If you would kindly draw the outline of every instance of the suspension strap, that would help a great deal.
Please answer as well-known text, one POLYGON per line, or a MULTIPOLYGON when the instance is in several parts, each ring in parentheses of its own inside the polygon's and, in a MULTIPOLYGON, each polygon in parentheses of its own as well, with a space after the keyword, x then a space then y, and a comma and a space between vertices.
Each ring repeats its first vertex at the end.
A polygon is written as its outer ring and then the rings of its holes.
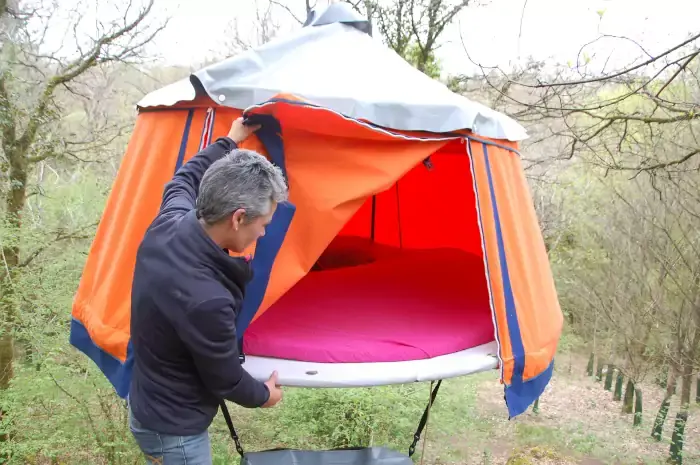
POLYGON ((409 457, 413 456, 415 452, 418 443, 421 437, 423 431, 426 425, 428 420, 431 407, 434 402, 441 384, 442 380, 439 380, 433 389, 430 397, 429 402, 423 414, 419 424, 415 433, 413 441, 409 448, 409 457))
POLYGON ((223 399, 220 403, 221 410, 230 432, 231 437, 235 444, 236 450, 241 457, 245 456, 244 455, 244 451, 242 447, 238 436, 232 421, 227 407, 223 399))

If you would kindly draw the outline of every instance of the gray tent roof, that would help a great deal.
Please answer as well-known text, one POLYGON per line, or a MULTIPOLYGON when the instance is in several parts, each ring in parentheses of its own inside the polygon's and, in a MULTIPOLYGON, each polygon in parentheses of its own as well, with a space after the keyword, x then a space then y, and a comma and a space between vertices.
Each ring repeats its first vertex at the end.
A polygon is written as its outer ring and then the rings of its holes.
POLYGON ((296 32, 202 69, 185 79, 146 95, 139 103, 140 107, 168 105, 195 99, 198 87, 221 105, 242 109, 262 103, 280 93, 292 94, 318 105, 352 118, 362 119, 389 129, 441 132, 469 129, 482 136, 516 141, 528 138, 525 129, 512 119, 483 105, 451 92, 446 86, 418 71, 392 50, 368 34, 368 24, 344 3, 336 3, 309 18, 307 25, 296 32))

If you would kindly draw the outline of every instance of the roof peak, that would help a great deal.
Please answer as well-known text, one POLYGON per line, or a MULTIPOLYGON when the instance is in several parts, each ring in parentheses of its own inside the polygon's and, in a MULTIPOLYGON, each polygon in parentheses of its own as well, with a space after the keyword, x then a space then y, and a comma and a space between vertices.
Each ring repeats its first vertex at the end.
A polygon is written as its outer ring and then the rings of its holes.
POLYGON ((337 23, 342 23, 353 27, 371 36, 372 34, 371 22, 348 4, 344 2, 332 3, 324 7, 319 8, 315 8, 309 11, 308 15, 303 27, 307 27, 322 26, 337 23))

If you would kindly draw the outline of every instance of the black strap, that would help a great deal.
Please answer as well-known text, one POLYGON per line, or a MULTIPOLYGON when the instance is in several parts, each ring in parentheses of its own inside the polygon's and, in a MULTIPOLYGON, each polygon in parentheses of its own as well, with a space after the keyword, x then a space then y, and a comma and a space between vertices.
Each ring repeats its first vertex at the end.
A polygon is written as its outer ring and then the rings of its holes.
POLYGON ((413 456, 422 433, 426 425, 431 407, 434 402, 441 384, 442 380, 439 380, 435 386, 431 394, 430 400, 425 410, 415 433, 413 441, 409 448, 409 457, 413 456))
POLYGON ((240 443, 240 441, 232 421, 227 407, 223 399, 220 403, 221 410, 230 432, 231 437, 235 444, 236 450, 241 457, 245 456, 244 455, 244 451, 240 443))

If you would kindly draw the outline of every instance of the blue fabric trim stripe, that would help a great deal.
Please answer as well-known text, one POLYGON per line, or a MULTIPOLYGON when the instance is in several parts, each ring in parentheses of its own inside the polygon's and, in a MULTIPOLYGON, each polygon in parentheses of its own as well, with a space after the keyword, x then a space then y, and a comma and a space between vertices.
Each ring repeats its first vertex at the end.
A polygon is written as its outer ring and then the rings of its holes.
POLYGON ((493 208, 504 290, 504 295, 506 306, 506 315, 514 361, 514 369, 511 384, 505 386, 505 398, 510 418, 515 417, 525 412, 531 404, 541 396, 553 375, 554 361, 540 374, 526 381, 523 380, 525 361, 525 352, 519 325, 509 272, 498 208, 493 187, 493 181, 488 154, 488 144, 483 143, 483 148, 493 208))
POLYGON ((176 173, 182 165, 185 157, 188 140, 193 117, 194 113, 194 109, 191 109, 188 114, 184 129, 183 135, 182 137, 175 168, 176 173))
POLYGON ((72 317, 70 329, 70 343, 79 350, 89 357, 98 367, 111 383, 120 397, 126 398, 129 392, 133 364, 132 347, 130 341, 127 347, 127 358, 125 363, 123 363, 96 345, 92 340, 87 330, 83 324, 72 317))
POLYGON ((493 210, 499 255, 499 261, 501 269, 503 288, 506 310, 506 318, 514 360, 514 368, 512 376, 512 385, 518 385, 523 383, 524 363, 525 359, 524 348, 520 331, 514 297, 509 272, 503 237, 498 206, 493 185, 493 179, 490 164, 487 144, 482 144, 483 149, 492 206, 493 210))
MULTIPOLYGON (((279 251, 281 248, 296 210, 295 206, 289 202, 285 202, 278 205, 270 224, 267 228, 265 236, 258 240, 252 264, 253 278, 247 287, 241 310, 236 318, 237 336, 241 352, 243 337, 245 332, 258 310, 266 293, 272 267, 279 251)), ((272 115, 250 115, 247 119, 252 124, 262 124, 261 128, 255 133, 264 146, 273 163, 279 167, 286 178, 287 174, 284 153, 284 147, 281 135, 281 125, 272 115)))
POLYGON ((541 373, 537 376, 525 382, 510 385, 505 387, 505 399, 509 413, 510 419, 523 413, 540 397, 551 380, 554 369, 554 361, 552 361, 548 367, 541 373))
POLYGON ((509 272, 498 208, 493 187, 493 180, 488 153, 488 144, 484 143, 483 148, 495 224, 503 284, 506 307, 506 317, 508 325, 510 339, 514 360, 514 369, 511 384, 505 386, 505 398, 510 418, 515 417, 525 412, 534 401, 541 396, 553 376, 554 361, 539 375, 527 381, 523 380, 525 359, 524 346, 522 341, 509 272))
POLYGON ((495 314, 495 308, 493 302, 493 291, 490 279, 489 263, 483 228, 483 219, 480 206, 480 196, 476 179, 475 166, 471 148, 470 140, 466 140, 466 145, 467 155, 469 159, 471 169, 473 188, 475 195, 477 215, 478 215, 478 222, 481 239, 481 246, 484 259, 485 273, 489 295, 490 302, 489 302, 492 315, 492 319, 494 326, 494 334, 498 349, 497 356, 499 360, 499 368, 500 378, 504 380, 504 366, 501 354, 501 350, 502 346, 498 329, 497 318, 495 314))
MULTIPOLYGON (((104 374, 113 386, 120 397, 125 398, 128 396, 131 380, 131 375, 133 367, 133 357, 131 340, 127 345, 127 357, 125 362, 123 363, 96 345, 92 340, 89 333, 83 324, 74 318, 71 321, 69 340, 71 344, 90 358, 104 374)), ((194 113, 194 109, 190 109, 186 121, 175 167, 175 173, 181 166, 185 156, 188 139, 194 113)))

